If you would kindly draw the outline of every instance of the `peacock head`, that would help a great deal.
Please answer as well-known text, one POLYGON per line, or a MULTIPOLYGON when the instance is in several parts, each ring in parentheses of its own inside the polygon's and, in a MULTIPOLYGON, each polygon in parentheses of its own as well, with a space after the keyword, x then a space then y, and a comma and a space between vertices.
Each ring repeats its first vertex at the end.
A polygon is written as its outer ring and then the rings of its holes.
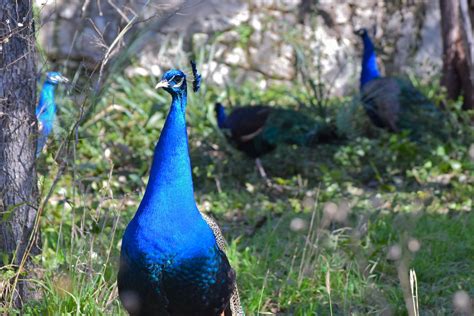
POLYGON ((217 116, 221 113, 225 113, 225 111, 224 107, 221 103, 217 102, 216 102, 214 106, 214 109, 217 116))
POLYGON ((47 72, 46 75, 46 82, 51 84, 56 85, 60 83, 66 83, 70 81, 59 72, 47 72))
MULTIPOLYGON (((173 96, 180 94, 186 93, 187 86, 186 81, 186 76, 181 70, 175 69, 171 69, 166 72, 163 76, 161 80, 154 88, 163 88, 169 93, 173 96)), ((191 60, 191 65, 193 77, 192 85, 194 93, 199 91, 201 83, 201 76, 198 72, 197 67, 195 62, 191 60)))
POLYGON ((355 34, 361 37, 364 37, 368 35, 368 30, 365 28, 361 28, 356 30, 355 29, 354 34, 355 34))
POLYGON ((161 80, 155 87, 157 89, 162 88, 173 96, 175 95, 182 94, 186 91, 187 87, 186 80, 186 76, 181 70, 175 69, 171 69, 166 72, 163 76, 161 80))
POLYGON ((227 127, 226 122, 226 115, 224 106, 221 103, 217 102, 214 107, 216 117, 218 125, 218 127, 222 129, 227 127))

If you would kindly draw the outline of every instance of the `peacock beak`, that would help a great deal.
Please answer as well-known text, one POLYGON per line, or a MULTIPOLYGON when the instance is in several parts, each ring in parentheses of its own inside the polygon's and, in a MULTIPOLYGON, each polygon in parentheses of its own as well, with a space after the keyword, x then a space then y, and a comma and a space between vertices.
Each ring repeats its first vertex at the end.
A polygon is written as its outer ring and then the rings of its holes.
POLYGON ((54 83, 68 83, 69 81, 69 79, 64 76, 60 74, 56 74, 50 77, 49 76, 49 80, 54 83))
POLYGON ((357 29, 353 31, 354 34, 358 36, 362 36, 360 37, 364 36, 365 33, 367 33, 367 29, 363 28, 359 28, 361 29, 357 29))
POLYGON ((155 87, 155 89, 162 88, 168 88, 169 86, 169 82, 166 80, 164 79, 160 81, 155 87))
POLYGON ((68 83, 69 81, 69 79, 61 75, 60 77, 59 75, 59 80, 58 80, 59 82, 68 83))

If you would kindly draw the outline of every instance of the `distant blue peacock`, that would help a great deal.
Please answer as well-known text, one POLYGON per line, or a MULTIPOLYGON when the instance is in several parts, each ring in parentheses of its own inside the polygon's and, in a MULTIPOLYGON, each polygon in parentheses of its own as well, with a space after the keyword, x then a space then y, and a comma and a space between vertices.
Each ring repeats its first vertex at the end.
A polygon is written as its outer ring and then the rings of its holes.
POLYGON ((264 178, 265 174, 259 158, 263 155, 272 151, 280 144, 292 144, 304 146, 311 146, 317 144, 333 142, 339 138, 335 128, 326 124, 321 124, 308 116, 298 111, 267 106, 263 105, 249 106, 245 106, 236 108, 227 116, 224 106, 220 103, 215 103, 215 114, 219 129, 224 133, 228 141, 237 149, 243 152, 251 158, 256 159, 257 167, 264 178))
MULTIPOLYGON (((122 240, 122 244, 118 284, 120 298, 126 310, 132 315, 243 315, 235 283, 235 274, 224 252, 224 240, 217 225, 198 210, 194 197, 191 167, 188 146, 185 115, 187 100, 187 91, 186 76, 182 71, 174 69, 166 72, 155 88, 162 88, 172 96, 171 107, 155 151, 148 184, 144 196, 134 217, 127 227, 122 240)), ((194 78, 193 87, 196 92, 199 88, 200 76, 192 62, 194 78)))
POLYGON ((38 135, 36 156, 39 156, 47 140, 49 135, 53 131, 53 126, 56 116, 55 92, 56 86, 60 83, 66 83, 70 81, 59 72, 48 72, 46 75, 46 79, 43 85, 40 97, 39 102, 36 108, 36 115, 38 123, 38 129, 39 135, 38 135))
POLYGON ((428 132, 435 133, 439 136, 444 131, 440 131, 443 121, 443 116, 441 111, 428 99, 408 81, 399 78, 391 77, 382 77, 378 69, 375 49, 372 41, 366 29, 361 29, 354 32, 363 39, 363 48, 362 67, 360 79, 360 84, 361 100, 364 106, 366 112, 373 124, 378 127, 387 129, 392 132, 398 132, 402 130, 408 130, 411 135, 417 138, 428 132))

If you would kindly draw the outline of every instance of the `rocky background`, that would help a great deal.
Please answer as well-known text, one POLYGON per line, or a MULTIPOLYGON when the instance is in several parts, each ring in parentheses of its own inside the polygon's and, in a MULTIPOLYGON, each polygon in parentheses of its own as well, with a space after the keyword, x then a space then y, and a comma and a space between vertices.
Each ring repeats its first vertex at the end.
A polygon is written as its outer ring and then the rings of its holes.
POLYGON ((387 74, 412 74, 428 79, 438 74, 441 67, 442 47, 438 1, 424 0, 366 0, 362 1, 340 0, 191 0, 185 1, 141 0, 37 0, 40 16, 39 41, 47 60, 72 69, 80 67, 93 70, 106 58, 109 65, 125 54, 131 62, 126 70, 131 75, 136 74, 160 76, 163 69, 178 65, 187 52, 192 52, 204 61, 201 68, 207 81, 221 85, 230 82, 238 83, 247 80, 255 80, 261 88, 276 81, 288 82, 297 78, 300 68, 313 74, 316 70, 320 82, 330 85, 333 94, 340 95, 357 88, 358 72, 362 45, 352 32, 359 27, 366 27, 371 30, 379 52, 381 69, 387 74))

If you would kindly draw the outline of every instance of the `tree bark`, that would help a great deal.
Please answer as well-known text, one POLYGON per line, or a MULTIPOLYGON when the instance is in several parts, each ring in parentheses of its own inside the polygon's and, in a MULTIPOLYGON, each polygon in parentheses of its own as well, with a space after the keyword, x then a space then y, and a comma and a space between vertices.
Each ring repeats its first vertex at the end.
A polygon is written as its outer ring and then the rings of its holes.
POLYGON ((0 280, 0 308, 3 301, 7 306, 10 301, 18 308, 26 301, 36 295, 31 284, 26 281, 31 276, 32 268, 31 256, 39 253, 39 235, 34 228, 38 205, 38 194, 35 161, 36 139, 37 130, 35 114, 36 94, 36 80, 35 39, 32 0, 0 0, 0 266, 4 266, 2 271, 11 270, 18 272, 19 278, 10 280, 10 283, 0 280))
POLYGON ((466 0, 440 0, 442 34, 443 42, 443 72, 441 81, 442 85, 446 87, 449 99, 457 99, 461 94, 464 98, 463 109, 474 109, 474 79, 472 75, 472 59, 471 52, 472 32, 469 28, 471 24, 469 14, 466 13, 462 14, 461 7, 461 1, 466 8, 467 6, 466 0))

